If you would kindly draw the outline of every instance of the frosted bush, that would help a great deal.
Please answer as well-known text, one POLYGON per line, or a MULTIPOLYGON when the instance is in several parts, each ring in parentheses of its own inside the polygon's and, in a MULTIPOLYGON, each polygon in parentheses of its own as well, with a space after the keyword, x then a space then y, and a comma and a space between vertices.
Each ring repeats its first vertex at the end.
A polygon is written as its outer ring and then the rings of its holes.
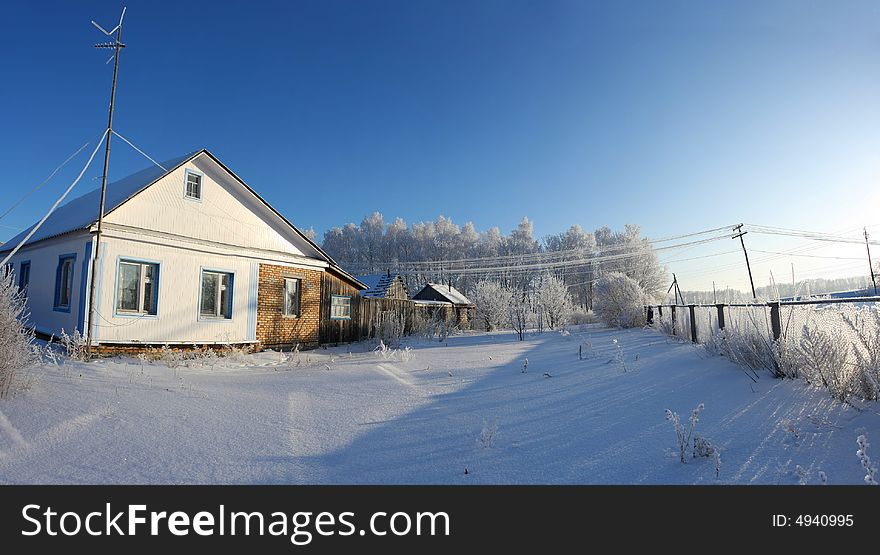
POLYGON ((394 311, 384 311, 377 316, 377 323, 375 329, 375 336, 385 343, 391 345, 397 345, 405 334, 405 317, 402 313, 398 313, 394 311))
POLYGON ((871 459, 867 453, 867 449, 870 445, 867 440, 866 435, 863 434, 858 436, 857 441, 858 449, 856 454, 865 472, 864 480, 866 484, 873 485, 878 485, 878 482, 876 481, 877 467, 873 464, 871 459))
POLYGON ((432 340, 436 338, 438 342, 445 342, 449 336, 458 333, 459 330, 456 324, 448 321, 447 320, 442 310, 437 310, 432 316, 430 320, 426 325, 424 329, 423 334, 427 339, 432 340))
POLYGON ((849 382, 851 377, 851 368, 846 367, 846 348, 839 339, 813 325, 808 322, 803 325, 802 334, 798 356, 803 370, 803 374, 808 383, 819 384, 827 388, 834 398, 843 401, 847 398, 850 392, 849 382))
POLYGON ((377 356, 385 360, 408 362, 414 358, 414 353, 410 347, 398 348, 394 348, 388 347, 381 339, 378 346, 374 350, 377 356))
POLYGON ((612 272, 601 277, 597 284, 597 297, 594 308, 594 312, 599 319, 608 326, 628 328, 641 326, 645 325, 645 318, 644 307, 647 303, 647 297, 644 291, 636 281, 622 273, 612 272))
POLYGON ((34 343, 34 330, 27 326, 26 299, 24 295, 13 282, 14 274, 10 272, 0 280, 0 397, 5 397, 12 388, 16 380, 17 372, 38 360, 39 350, 34 343))
POLYGON ((68 358, 78 361, 85 361, 89 359, 89 351, 86 339, 80 333, 78 329, 74 329, 73 334, 67 334, 62 327, 59 337, 59 341, 62 345, 68 358))
POLYGON ((596 322, 596 315, 591 311, 586 311, 582 309, 576 309, 571 312, 569 319, 569 324, 573 326, 580 325, 590 324, 596 322))
POLYGON ((680 459, 682 463, 686 463, 686 453, 690 446, 700 414, 704 408, 704 404, 700 403, 692 412, 689 419, 689 425, 687 428, 681 422, 679 415, 667 408, 665 419, 671 422, 674 428, 679 449, 680 459))
POLYGON ((619 369, 623 372, 627 372, 627 367, 625 359, 625 352, 620 341, 615 337, 612 341, 615 350, 614 355, 611 361, 615 363, 619 369))
POLYGON ((478 445, 483 448, 492 448, 495 444, 498 429, 497 420, 495 419, 484 419, 482 428, 477 440, 478 445))

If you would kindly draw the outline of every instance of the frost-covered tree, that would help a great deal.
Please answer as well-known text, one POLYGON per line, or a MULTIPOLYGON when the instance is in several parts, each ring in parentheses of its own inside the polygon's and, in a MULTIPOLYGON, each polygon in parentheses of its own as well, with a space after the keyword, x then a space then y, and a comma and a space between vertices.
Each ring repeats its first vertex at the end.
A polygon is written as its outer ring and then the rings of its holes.
POLYGON ((476 307, 477 317, 481 323, 485 325, 486 331, 491 331, 503 325, 508 321, 511 299, 511 291, 496 281, 480 280, 469 290, 468 297, 476 307))
POLYGON ((637 281, 621 272, 612 272, 601 277, 597 284, 597 297, 594 308, 595 314, 608 326, 625 328, 643 326, 645 322, 645 316, 644 307, 646 303, 646 294, 637 281))
POLYGON ((667 280, 664 268, 660 265, 656 254, 648 239, 641 237, 639 225, 627 224, 622 233, 614 233, 607 226, 598 229, 594 232, 600 256, 604 254, 625 255, 616 260, 606 260, 601 262, 601 269, 603 273, 612 272, 620 272, 635 280, 644 291, 652 297, 662 293, 667 280))
POLYGON ((539 277, 535 285, 535 302, 548 327, 554 329, 564 327, 573 311, 573 305, 569 291, 562 279, 548 272, 539 277))
POLYGON ((360 225, 359 242, 359 253, 363 258, 362 267, 369 274, 375 273, 383 269, 381 267, 385 261, 385 257, 387 249, 384 248, 383 239, 385 228, 384 217, 377 211, 363 219, 360 225))
POLYGON ((563 259, 572 263, 556 271, 556 275, 564 281, 577 305, 589 309, 590 305, 593 281, 596 264, 589 261, 596 255, 596 240, 593 234, 584 230, 578 225, 573 225, 564 232, 546 237, 544 241, 544 251, 549 252, 565 252, 563 259))
POLYGON ((527 290, 514 290, 511 294, 508 309, 508 320, 510 325, 517 333, 520 341, 524 341, 524 335, 528 325, 531 308, 531 304, 527 290))
POLYGON ((531 221, 527 217, 523 217, 516 229, 512 230, 509 236, 505 242, 505 247, 508 254, 527 254, 537 252, 539 248, 538 242, 534 238, 534 227, 531 221))
POLYGON ((18 288, 14 280, 15 274, 11 272, 0 278, 0 397, 6 396, 13 384, 16 372, 37 361, 38 351, 34 344, 34 331, 26 325, 27 316, 25 295, 18 288))

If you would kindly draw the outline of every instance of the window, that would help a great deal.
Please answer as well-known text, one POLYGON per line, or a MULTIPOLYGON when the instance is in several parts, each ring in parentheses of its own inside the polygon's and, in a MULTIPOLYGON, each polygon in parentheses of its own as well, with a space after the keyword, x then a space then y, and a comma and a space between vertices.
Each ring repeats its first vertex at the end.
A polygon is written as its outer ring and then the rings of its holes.
POLYGON ((71 298, 74 270, 75 254, 60 256, 56 273, 56 277, 54 303, 54 310, 69 312, 70 310, 71 298))
POLYGON ((232 293, 233 275, 229 273, 203 270, 202 274, 201 285, 200 316, 207 318, 232 319, 232 293))
POLYGON ((18 279, 18 286, 20 290, 26 289, 29 284, 30 262, 26 261, 21 263, 20 268, 18 279))
POLYGON ((125 313, 147 315, 157 315, 158 278, 159 270, 158 264, 141 262, 130 260, 120 260, 118 268, 117 283, 117 296, 116 307, 117 313, 125 313))
POLYGON ((284 278, 284 298, 283 315, 288 316, 293 316, 300 317, 300 312, 301 280, 294 278, 284 278))
POLYGON ((347 296, 331 295, 331 307, 330 318, 334 320, 351 320, 351 297, 347 296))
POLYGON ((188 170, 185 171, 185 197, 191 199, 200 200, 202 195, 202 175, 188 170))

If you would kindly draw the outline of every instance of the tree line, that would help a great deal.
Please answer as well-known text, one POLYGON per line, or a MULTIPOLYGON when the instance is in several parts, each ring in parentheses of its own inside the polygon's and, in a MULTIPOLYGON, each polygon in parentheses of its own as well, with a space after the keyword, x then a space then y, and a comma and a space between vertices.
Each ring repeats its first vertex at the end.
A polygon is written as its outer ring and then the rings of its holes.
POLYGON ((350 223, 329 229, 324 234, 322 246, 340 265, 356 275, 390 272, 402 274, 412 292, 428 281, 449 283, 463 291, 469 291, 478 282, 486 280, 495 281, 507 287, 526 290, 548 273, 560 280, 567 288, 574 304, 589 311, 595 299, 595 285, 600 276, 613 272, 622 273, 633 279, 651 297, 662 293, 667 281, 666 272, 660 265, 650 242, 642 236, 639 226, 628 224, 620 232, 603 225, 591 232, 574 223, 565 231, 535 239, 533 223, 526 217, 506 236, 497 226, 481 231, 470 222, 459 225, 442 214, 432 221, 409 224, 399 217, 388 223, 380 212, 372 212, 358 224, 350 223), (454 264, 465 259, 467 263, 454 264))

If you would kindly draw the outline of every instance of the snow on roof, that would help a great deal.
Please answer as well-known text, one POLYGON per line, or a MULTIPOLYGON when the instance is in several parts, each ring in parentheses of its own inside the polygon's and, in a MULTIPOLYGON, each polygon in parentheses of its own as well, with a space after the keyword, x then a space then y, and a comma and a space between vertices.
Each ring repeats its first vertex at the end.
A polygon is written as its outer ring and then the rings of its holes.
POLYGON ((450 306, 453 304, 448 301, 426 300, 413 300, 414 303, 419 305, 438 306, 450 306))
MULTIPOLYGON (((98 218, 101 190, 98 188, 73 199, 56 209, 34 235, 28 240, 28 244, 76 230, 90 227, 98 218)), ((166 161, 161 164, 168 172, 154 165, 107 185, 105 204, 105 215, 118 207, 140 191, 202 151, 197 151, 166 161)), ((17 245, 37 223, 35 223, 5 243, 11 247, 17 245)))
POLYGON ((469 305, 473 303, 462 293, 456 289, 456 288, 446 284, 428 283, 425 287, 430 287, 442 295, 454 304, 462 304, 469 305))
POLYGON ((382 274, 376 274, 356 276, 356 279, 366 286, 366 290, 362 292, 361 297, 380 298, 385 298, 390 287, 394 280, 398 278, 398 274, 380 273, 382 274))

